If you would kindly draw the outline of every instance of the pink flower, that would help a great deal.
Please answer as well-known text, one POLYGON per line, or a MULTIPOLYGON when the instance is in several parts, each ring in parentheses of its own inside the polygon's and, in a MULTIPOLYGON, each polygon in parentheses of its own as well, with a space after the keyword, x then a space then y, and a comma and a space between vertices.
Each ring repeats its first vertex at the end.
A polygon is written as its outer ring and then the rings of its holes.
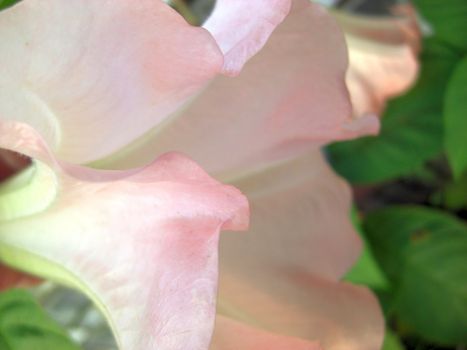
POLYGON ((420 44, 420 35, 413 8, 407 5, 396 7, 394 17, 367 17, 360 15, 352 15, 337 11, 334 16, 344 30, 349 50, 349 69, 347 75, 347 83, 351 96, 354 113, 357 117, 369 114, 381 114, 388 99, 400 94, 411 86, 417 77, 418 69, 417 55, 420 44))
POLYGON ((378 349, 384 326, 376 299, 366 289, 338 282, 359 254, 360 243, 348 219, 350 196, 348 187, 332 173, 319 152, 319 147, 331 140, 349 138, 378 130, 375 116, 353 120, 344 80, 347 63, 344 36, 322 8, 305 0, 220 0, 203 28, 193 27, 162 2, 151 0, 26 0, 0 14, 0 147, 32 157, 33 165, 2 185, 0 197, 0 258, 10 265, 82 290, 93 300, 107 318, 122 350, 206 350, 214 333, 211 349, 358 349, 378 349), (218 248, 219 230, 246 230, 249 216, 247 200, 233 187, 220 184, 187 157, 166 151, 182 151, 202 166, 211 176, 240 188, 250 199, 252 219, 249 233, 223 233, 220 250, 220 272, 218 276, 218 248), (215 330, 217 279, 220 283, 215 330))

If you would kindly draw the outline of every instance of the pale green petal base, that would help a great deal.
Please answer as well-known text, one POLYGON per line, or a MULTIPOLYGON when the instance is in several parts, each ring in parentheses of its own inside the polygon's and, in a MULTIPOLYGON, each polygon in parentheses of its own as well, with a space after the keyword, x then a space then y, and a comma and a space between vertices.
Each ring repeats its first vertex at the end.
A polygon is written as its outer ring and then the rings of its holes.
MULTIPOLYGON (((15 247, 2 243, 0 245, 0 260, 6 264, 14 268, 58 283, 67 287, 75 289, 80 291, 86 295, 106 318, 110 325, 111 329, 115 329, 111 323, 110 315, 104 305, 94 293, 89 288, 70 272, 53 262, 15 247)), ((2 233, 0 231, 0 238, 2 233)))
POLYGON ((47 208, 55 198, 57 194, 57 179, 55 174, 52 169, 40 162, 34 162, 33 164, 18 174, 0 185, 0 222, 5 221, 13 220, 40 212, 47 208))

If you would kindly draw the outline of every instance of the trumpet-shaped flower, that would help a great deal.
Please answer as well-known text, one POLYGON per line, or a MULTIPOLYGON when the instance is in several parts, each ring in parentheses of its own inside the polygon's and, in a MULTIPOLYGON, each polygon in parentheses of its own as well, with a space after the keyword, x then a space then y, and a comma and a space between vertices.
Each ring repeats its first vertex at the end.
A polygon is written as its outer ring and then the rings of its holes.
POLYGON ((418 63, 416 58, 420 44, 420 35, 413 8, 409 6, 400 6, 394 9, 395 17, 366 17, 362 15, 350 15, 338 11, 333 14, 344 30, 349 50, 349 69, 347 75, 347 83, 350 92, 355 116, 361 116, 368 114, 379 114, 383 112, 387 100, 403 92, 413 84, 417 76, 418 70, 418 63))
POLYGON ((327 142, 376 132, 379 124, 373 116, 353 120, 345 80, 347 61, 344 38, 335 23, 322 8, 305 0, 220 0, 203 27, 193 27, 160 0, 131 0, 25 0, 0 14, 0 147, 32 158, 32 165, 3 183, 0 194, 0 258, 7 264, 85 291, 105 315, 122 350, 206 350, 210 345, 213 350, 244 349, 376 349, 380 345, 383 326, 377 302, 367 290, 338 282, 359 254, 360 243, 349 222, 350 193, 346 185, 332 173, 317 149, 327 142), (238 190, 211 178, 208 174, 243 190, 251 204, 251 229, 247 234, 224 233, 218 250, 219 230, 246 230, 248 223, 248 203, 238 190), (219 277, 219 303, 215 308, 219 277), (183 152, 195 161, 174 152, 183 152))

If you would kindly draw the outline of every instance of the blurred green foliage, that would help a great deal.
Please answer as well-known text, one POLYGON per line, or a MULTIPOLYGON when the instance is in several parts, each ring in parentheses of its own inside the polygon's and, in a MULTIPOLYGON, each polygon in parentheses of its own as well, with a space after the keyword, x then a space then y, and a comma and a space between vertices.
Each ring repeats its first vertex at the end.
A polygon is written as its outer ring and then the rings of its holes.
MULTIPOLYGON (((455 70, 452 78, 449 83, 445 99, 445 140, 446 151, 454 174, 456 178, 460 178, 467 169, 467 56, 458 63, 455 70)), ((467 28, 463 36, 467 37, 467 28)), ((467 26, 467 15, 465 21, 467 26)))
POLYGON ((32 295, 23 290, 18 289, 14 289, 0 294, 0 350, 79 350, 79 347, 72 342, 67 335, 40 307, 36 302, 32 295))
POLYGON ((464 176, 459 179, 451 181, 445 184, 445 186, 431 196, 430 201, 433 205, 446 208, 446 209, 454 211, 467 210, 467 173, 465 173, 464 176))
POLYGON ((377 259, 393 285, 391 312, 399 323, 408 330, 437 343, 446 345, 467 344, 467 225, 457 218, 442 211, 414 206, 395 206, 369 213, 364 222, 364 228, 368 239, 377 259))
POLYGON ((389 287, 389 283, 387 279, 376 261, 372 252, 369 247, 365 236, 363 233, 361 225, 362 225, 360 217, 358 215, 358 210, 354 208, 351 215, 352 222, 357 231, 360 235, 364 243, 364 249, 358 260, 344 278, 347 281, 357 284, 366 285, 374 289, 381 289, 385 290, 389 287))
POLYGON ((420 57, 421 69, 417 82, 406 94, 390 101, 381 119, 382 127, 380 135, 331 145, 328 149, 329 158, 335 169, 354 185, 366 185, 363 198, 358 198, 363 223, 356 223, 366 243, 362 257, 346 277, 348 281, 369 286, 378 295, 390 328, 385 341, 384 350, 395 349, 464 349, 467 345, 467 225, 464 220, 467 216, 467 0, 413 0, 420 14, 431 26, 433 35, 425 39, 420 57), (417 199, 416 205, 400 206, 393 203, 412 203, 408 198, 417 199))
POLYGON ((0 0, 0 10, 4 9, 13 5, 20 1, 21 0, 0 0))
POLYGON ((403 345, 400 341, 398 337, 390 330, 389 329, 386 333, 382 350, 403 350, 405 349, 403 345))
POLYGON ((426 161, 443 152, 447 154, 454 175, 459 178, 467 169, 467 96, 467 0, 413 0, 418 10, 432 28, 433 36, 425 40, 420 58, 421 70, 419 78, 414 87, 406 94, 390 101, 382 118, 382 128, 379 136, 362 138, 357 140, 334 144, 328 148, 331 160, 336 170, 354 184, 368 184, 391 180, 397 177, 409 175, 418 170, 426 161))
POLYGON ((463 0, 413 0, 414 4, 423 17, 429 22, 437 38, 454 49, 464 53, 467 51, 467 1, 463 0))

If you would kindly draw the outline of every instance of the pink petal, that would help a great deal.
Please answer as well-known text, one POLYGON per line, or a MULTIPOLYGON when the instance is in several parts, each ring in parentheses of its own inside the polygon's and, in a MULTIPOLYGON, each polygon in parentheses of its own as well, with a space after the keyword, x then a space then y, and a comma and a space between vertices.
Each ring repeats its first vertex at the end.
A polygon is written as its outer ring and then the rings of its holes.
POLYGON ((263 172, 236 180, 233 184, 242 190, 249 198, 252 211, 250 233, 246 235, 229 235, 221 240, 222 262, 243 271, 255 266, 276 273, 278 269, 285 272, 297 268, 309 274, 314 274, 334 280, 344 275, 360 254, 361 243, 353 228, 349 218, 351 202, 351 193, 348 185, 332 171, 319 151, 314 151, 300 158, 278 165, 272 166, 263 172))
POLYGON ((173 149, 187 153, 212 174, 229 177, 256 170, 272 162, 291 158, 332 140, 356 136, 361 133, 347 126, 352 123, 351 108, 344 80, 347 64, 347 53, 343 36, 334 20, 318 5, 306 0, 294 0, 290 14, 274 32, 263 49, 247 63, 238 78, 219 77, 184 111, 174 117, 163 129, 154 131, 115 157, 99 162, 98 166, 123 168, 146 162, 153 154, 173 149))
POLYGON ((217 282, 217 257, 219 229, 246 229, 248 217, 248 206, 245 198, 234 188, 220 184, 187 158, 174 153, 165 155, 146 168, 124 172, 98 171, 58 162, 47 149, 42 139, 28 126, 18 123, 0 122, 0 147, 21 152, 36 159, 35 164, 45 164, 54 169, 57 183, 56 187, 49 190, 57 195, 37 199, 46 203, 44 210, 17 220, 3 221, 0 229, 1 257, 11 264, 22 263, 4 252, 7 247, 17 253, 25 253, 33 260, 25 267, 30 273, 42 274, 81 289, 94 299, 108 319, 122 350, 168 350, 181 349, 206 350, 210 341, 214 323, 217 282), (42 267, 45 261, 49 267, 46 271, 42 267))
POLYGON ((415 53, 420 49, 420 29, 417 22, 416 11, 412 6, 405 4, 396 6, 393 10, 395 17, 383 16, 380 17, 351 14, 347 12, 337 11, 333 11, 333 15, 344 30, 345 34, 349 34, 355 37, 374 43, 379 43, 385 45, 395 45, 408 44, 415 53))
POLYGON ((350 223, 349 214, 351 201, 348 186, 332 172, 319 153, 315 152, 300 159, 279 165, 265 172, 233 182, 249 197, 252 216, 251 228, 248 235, 224 235, 221 239, 220 262, 220 287, 218 312, 234 319, 268 331, 312 341, 317 341, 327 350, 378 350, 383 340, 384 322, 377 301, 368 290, 338 282, 338 280, 354 262, 359 253, 361 243, 350 223))
POLYGON ((224 72, 231 75, 238 74, 246 61, 262 48, 275 28, 286 16, 290 10, 291 0, 217 0, 214 11, 203 26, 214 36, 225 57, 224 66, 224 72))
POLYGON ((223 57, 214 39, 205 29, 191 26, 177 13, 162 1, 152 0, 75 1, 63 0, 24 0, 17 5, 0 13, 0 114, 2 119, 21 121, 33 126, 61 158, 76 163, 88 162, 110 154, 138 137, 160 123, 222 69, 223 57))
POLYGON ((325 350, 372 350, 381 349, 384 331, 384 321, 377 301, 369 290, 348 284, 328 281, 314 276, 289 273, 287 277, 279 272, 275 274, 271 274, 264 271, 260 274, 256 272, 246 273, 242 276, 228 275, 225 270, 221 270, 220 293, 218 312, 230 318, 275 333, 319 343, 325 350))
POLYGON ((211 345, 210 350, 321 350, 321 347, 315 343, 311 343, 297 338, 289 337, 260 330, 232 320, 222 316, 217 316, 214 336, 211 345))
POLYGON ((421 41, 415 19, 410 16, 390 19, 386 18, 368 18, 361 16, 344 15, 339 13, 335 16, 344 29, 349 49, 349 56, 350 62, 347 77, 347 82, 351 95, 355 116, 359 117, 369 114, 380 114, 383 110, 388 99, 401 93, 410 87, 415 80, 418 72, 418 65, 416 54, 421 41))

